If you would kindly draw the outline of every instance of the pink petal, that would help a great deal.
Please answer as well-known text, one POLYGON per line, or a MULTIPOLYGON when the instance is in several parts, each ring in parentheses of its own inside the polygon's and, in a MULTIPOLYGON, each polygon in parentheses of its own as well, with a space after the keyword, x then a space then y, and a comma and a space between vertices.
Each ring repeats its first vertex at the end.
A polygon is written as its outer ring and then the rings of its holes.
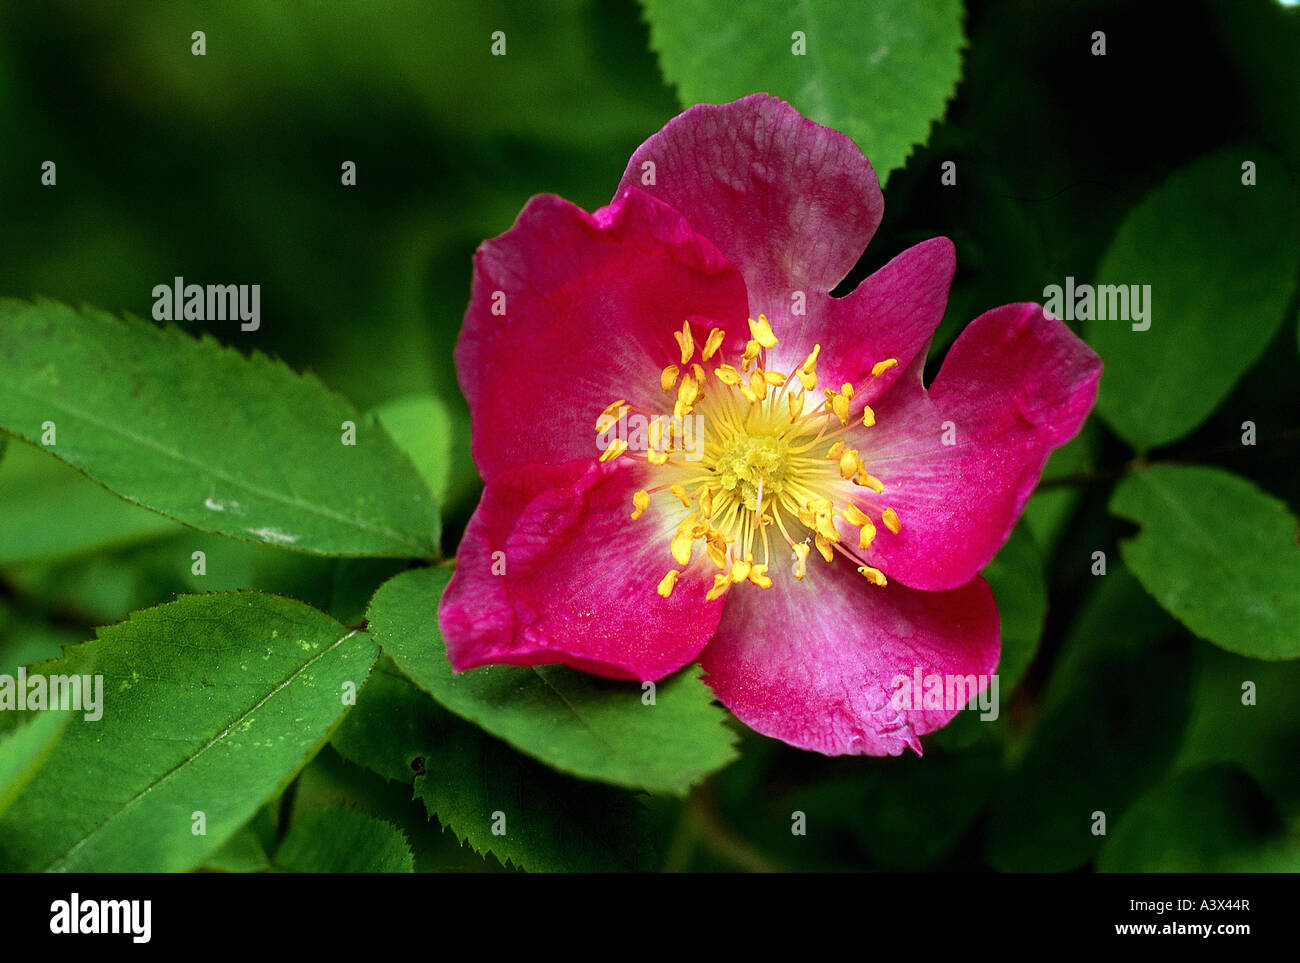
POLYGON ((1001 548, 1038 480, 1049 453, 1078 433, 1095 400, 1102 366, 1098 356, 1060 321, 1046 316, 1037 304, 1011 304, 988 311, 971 323, 954 342, 929 392, 922 387, 923 354, 919 354, 893 388, 874 405, 877 425, 858 434, 866 467, 886 485, 885 493, 869 498, 879 507, 895 508, 903 530, 897 536, 881 528, 866 557, 892 579, 922 590, 950 589, 967 583, 1001 548), (944 444, 946 429, 956 444, 944 444))
POLYGON ((792 292, 823 293, 832 289, 852 268, 880 223, 884 207, 878 179, 867 159, 848 136, 808 120, 787 103, 766 94, 754 94, 730 104, 693 106, 672 120, 634 153, 619 185, 619 193, 630 186, 646 190, 685 214, 693 228, 714 242, 743 273, 749 292, 749 311, 783 319, 789 314, 792 292), (646 182, 652 169, 655 183, 646 182))
POLYGON ((844 382, 853 384, 856 391, 851 409, 859 417, 863 406, 882 396, 918 354, 922 357, 945 312, 950 284, 955 270, 955 249, 949 238, 937 237, 910 247, 872 274, 844 299, 820 294, 809 297, 807 315, 791 317, 776 329, 781 342, 771 353, 770 367, 787 373, 801 365, 815 344, 822 345, 816 367, 819 387, 839 389, 844 382), (874 364, 892 358, 899 363, 876 379, 870 375, 874 364))
POLYGON ((990 588, 979 577, 956 590, 924 593, 892 583, 882 590, 868 583, 840 558, 828 565, 814 558, 804 581, 779 577, 767 591, 740 585, 727 593, 727 606, 717 634, 700 659, 715 695, 747 726, 798 747, 828 754, 899 755, 907 745, 920 754, 919 737, 946 725, 961 707, 927 709, 897 705, 898 677, 931 676, 976 676, 976 691, 983 691, 1000 653, 999 619, 990 588))
POLYGON ((715 630, 722 608, 722 601, 703 601, 713 577, 701 564, 685 571, 668 600, 656 594, 657 583, 674 564, 668 546, 669 532, 657 530, 654 514, 631 521, 632 494, 646 485, 647 466, 624 459, 607 464, 575 462, 560 466, 528 466, 490 478, 457 552, 457 567, 440 607, 439 618, 452 668, 457 672, 487 664, 535 665, 561 663, 601 676, 658 680, 694 659, 715 630))
POLYGON ((714 325, 730 333, 723 347, 739 355, 748 337, 745 288, 738 272, 672 208, 633 188, 591 216, 555 195, 533 197, 509 232, 482 245, 476 255, 471 301, 454 358, 471 413, 473 456, 484 479, 527 462, 554 464, 599 456, 594 425, 603 408, 620 399, 671 411, 672 399, 661 391, 659 371, 681 359, 673 334, 688 319, 701 342, 714 325), (504 295, 505 315, 493 314, 496 292, 504 295))

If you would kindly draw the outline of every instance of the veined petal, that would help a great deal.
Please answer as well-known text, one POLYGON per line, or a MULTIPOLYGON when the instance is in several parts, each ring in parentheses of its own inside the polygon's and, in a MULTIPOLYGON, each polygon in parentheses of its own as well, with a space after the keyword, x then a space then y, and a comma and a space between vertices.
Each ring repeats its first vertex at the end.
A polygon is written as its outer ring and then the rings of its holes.
POLYGON ((801 363, 815 344, 820 346, 816 369, 820 385, 834 388, 848 382, 856 387, 850 409, 854 419, 860 418, 863 407, 884 394, 917 355, 923 356, 945 312, 951 282, 955 269, 955 249, 949 238, 936 237, 912 246, 873 273, 845 298, 832 298, 825 294, 809 295, 805 316, 792 315, 781 327, 783 342, 773 353, 772 367, 788 371, 801 363), (876 378, 872 373, 873 366, 893 358, 899 363, 876 378))
POLYGON ((744 274, 754 317, 762 310, 784 320, 795 290, 809 295, 828 292, 852 269, 880 222, 884 207, 878 179, 866 157, 847 135, 811 122, 788 104, 767 94, 754 94, 725 105, 697 105, 672 120, 633 154, 618 191, 638 186, 684 213, 694 229, 713 241, 744 274))
POLYGON ((745 287, 739 273, 671 207, 633 188, 593 215, 556 196, 533 197, 509 232, 482 245, 476 255, 471 300, 454 358, 471 414, 473 457, 485 480, 523 463, 557 464, 597 456, 593 427, 604 408, 617 399, 659 408, 662 369, 680 359, 672 335, 687 321, 706 334, 714 326, 726 331, 725 347, 739 354, 748 336, 745 287))
POLYGON ((451 665, 457 672, 487 664, 534 665, 560 663, 602 676, 658 680, 693 660, 713 633, 721 613, 721 603, 703 601, 713 575, 701 565, 686 568, 669 599, 656 594, 657 584, 675 562, 667 550, 668 534, 652 517, 629 520, 634 493, 644 487, 648 467, 627 461, 603 465, 588 461, 556 466, 526 466, 490 479, 458 549, 456 569, 440 607, 439 617, 451 665))
POLYGON ((1102 365, 1097 355, 1060 321, 1046 316, 1037 304, 1013 304, 990 310, 971 323, 955 341, 929 391, 922 386, 922 353, 888 393, 874 405, 879 423, 862 433, 862 456, 872 473, 881 478, 886 490, 872 498, 879 506, 893 508, 903 523, 899 535, 876 538, 866 556, 868 563, 884 570, 891 579, 922 590, 949 589, 967 583, 1003 545, 1041 474, 1049 453, 1077 434, 1095 401, 1102 365))
POLYGON ((850 566, 811 564, 805 582, 778 578, 770 591, 731 593, 716 635, 699 660, 716 695, 742 722, 761 733, 798 747, 828 754, 899 755, 906 746, 921 752, 919 737, 948 723, 961 706, 925 709, 922 701, 902 702, 900 678, 933 677, 973 679, 978 692, 996 667, 1000 651, 999 621, 990 588, 979 578, 953 591, 921 592, 892 583, 883 588, 870 584, 850 566))

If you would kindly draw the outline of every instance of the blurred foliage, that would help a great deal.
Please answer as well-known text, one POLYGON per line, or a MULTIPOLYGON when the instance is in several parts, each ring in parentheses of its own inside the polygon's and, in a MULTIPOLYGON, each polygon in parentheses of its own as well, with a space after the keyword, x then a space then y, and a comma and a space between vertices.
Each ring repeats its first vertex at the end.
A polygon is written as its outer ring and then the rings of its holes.
MULTIPOLYGON (((942 102, 907 110, 908 130, 890 129, 885 220, 842 292, 909 245, 939 234, 957 242, 958 270, 928 372, 969 319, 1002 302, 1043 300, 1045 285, 1109 281, 1153 284, 1153 329, 1134 333, 1125 322, 1078 325, 1107 363, 1102 414, 1055 456, 1005 551, 986 569, 1005 619, 1002 707, 996 722, 967 713, 926 741, 923 759, 821 758, 735 728, 741 757, 682 799, 632 793, 559 775, 449 712, 382 660, 352 711, 287 789, 268 773, 224 810, 223 834, 193 851, 207 869, 342 868, 497 871, 507 868, 1111 870, 1300 869, 1300 730, 1295 623, 1277 622, 1297 573, 1300 419, 1295 199, 1300 175, 1300 12, 1267 0, 1192 0, 1177 7, 1117 0, 967 2, 957 94, 918 148, 942 102), (1148 458, 1235 477, 1218 487, 1183 486, 1180 504, 1149 503, 1148 458), (462 828, 464 814, 505 794, 535 819, 530 832, 501 839, 462 828), (359 868, 317 837, 383 840, 387 863, 359 868), (1272 628, 1243 643, 1234 608, 1246 603, 1272 628), (1258 187, 1242 186, 1240 162, 1258 160, 1258 187), (1095 30, 1106 32, 1106 56, 1091 54, 1095 30), (940 183, 943 162, 956 163, 956 184, 940 183)), ((566 0, 550 4, 337 0, 138 3, 70 0, 0 6, 0 297, 44 297, 149 318, 154 285, 173 280, 261 284, 263 327, 253 335, 221 322, 184 324, 311 373, 382 423, 443 505, 443 551, 450 556, 478 496, 465 407, 451 362, 478 242, 506 230, 531 194, 557 192, 589 210, 607 202, 633 149, 681 108, 652 48, 645 11, 630 0, 566 0), (57 188, 40 184, 44 161, 57 162, 57 188), (191 56, 192 31, 206 31, 206 56, 191 56), (342 162, 356 162, 356 187, 340 185, 342 162), (492 32, 505 32, 507 56, 491 56, 492 32)), ((0 457, 0 674, 50 658, 132 612, 187 592, 259 588, 309 603, 358 628, 372 594, 405 560, 317 558, 195 531, 125 501, 25 442, 12 439, 0 457), (205 552, 206 575, 193 573, 193 552, 205 552)), ((41 760, 57 753, 75 771, 77 743, 0 718, 0 805, 7 828, 36 815, 71 840, 79 816, 41 760)), ((899 103, 851 56, 837 56, 823 83, 840 111, 878 102, 879 111, 842 122, 864 139, 899 103)), ((735 69, 698 78, 765 86, 762 44, 737 44, 735 69)), ((273 413, 235 381, 211 391, 255 420, 273 413)), ((801 13, 791 6, 776 49, 784 57, 801 13)), ((148 647, 119 626, 124 652, 148 647)), ((173 851, 159 865, 190 866, 173 851)))

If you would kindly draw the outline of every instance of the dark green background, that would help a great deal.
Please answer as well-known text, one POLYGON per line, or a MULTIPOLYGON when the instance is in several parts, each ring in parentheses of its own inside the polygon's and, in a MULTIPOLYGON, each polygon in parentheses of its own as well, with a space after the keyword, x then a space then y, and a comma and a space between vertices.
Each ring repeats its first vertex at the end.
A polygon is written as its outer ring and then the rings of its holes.
MULTIPOLYGON (((5 4, 0 21, 0 295, 47 297, 150 317, 153 285, 173 279, 262 285, 262 330, 251 336, 218 321, 209 327, 222 341, 279 355, 296 370, 312 369, 364 408, 412 391, 432 390, 453 405, 460 431, 443 547, 450 554, 478 495, 451 352, 466 304, 474 246, 506 229, 531 194, 556 192, 591 210, 608 201, 631 151, 681 108, 662 78, 634 3, 265 3, 230 2, 5 4), (511 38, 508 57, 490 57, 488 36, 499 28, 511 38), (40 186, 42 161, 57 161, 58 188, 40 186), (206 30, 207 56, 191 57, 189 34, 206 30), (358 186, 340 186, 342 161, 356 161, 358 186)), ((1161 868, 1162 839, 1191 867, 1223 837, 1295 840, 1300 809, 1300 674, 1295 663, 1256 663, 1219 651, 1167 616, 1122 569, 1116 544, 1134 528, 1106 513, 1112 482, 1133 453, 1095 417, 1077 460, 1051 470, 1083 477, 1052 489, 1060 522, 1036 525, 1049 606, 1038 652, 998 724, 980 727, 964 717, 928 744, 924 760, 827 759, 746 734, 740 760, 685 803, 655 801, 663 864, 673 868, 975 868, 1069 870, 1096 864, 1102 841, 1088 833, 1088 813, 1104 809, 1120 850, 1102 856, 1101 868, 1161 868), (1136 829, 1113 831, 1143 793, 1192 780, 1177 804, 1145 801, 1136 829), (1245 724, 1233 712, 1242 679, 1255 679, 1272 700, 1245 724), (1112 573, 1100 580, 1088 572, 1092 551, 1107 551, 1112 573), (809 836, 790 835, 792 810, 809 814, 809 836)), ((1300 26, 1275 3, 1025 3, 968 3, 963 78, 945 118, 887 186, 885 221, 851 280, 864 276, 908 245, 938 234, 956 241, 959 267, 934 359, 971 317, 999 303, 1041 299, 1044 284, 1090 279, 1127 212, 1177 168, 1219 148, 1248 142, 1272 152, 1293 184, 1300 169, 1300 26), (939 187, 939 163, 957 160, 958 187, 939 187), (1088 54, 1092 30, 1108 32, 1107 57, 1088 54)), ((102 624, 193 587, 163 543, 144 536, 96 554, 0 568, 0 668, 47 657, 102 624)), ((1209 421, 1159 456, 1226 467, 1294 506, 1300 504, 1296 300, 1279 334, 1209 421), (1267 442, 1245 449, 1235 443, 1242 417, 1254 418, 1267 442)), ((243 582, 315 602, 347 620, 395 563, 335 563, 238 546, 243 582)), ((380 813, 373 778, 328 752, 303 776, 304 793, 329 785, 380 813)), ((432 832, 425 866, 491 868, 432 832)), ((57 503, 22 519, 29 526, 77 525, 57 503)), ((13 491, 0 464, 0 514, 13 491)))

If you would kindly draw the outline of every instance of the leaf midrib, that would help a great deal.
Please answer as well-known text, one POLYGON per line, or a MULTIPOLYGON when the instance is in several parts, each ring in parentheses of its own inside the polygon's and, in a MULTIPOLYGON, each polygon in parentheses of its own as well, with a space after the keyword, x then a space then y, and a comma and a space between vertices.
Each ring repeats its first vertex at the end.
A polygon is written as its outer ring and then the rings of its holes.
POLYGON ((152 782, 115 810, 101 823, 76 842, 62 855, 53 860, 42 872, 59 872, 84 846, 152 792, 195 761, 207 751, 230 735, 232 730, 262 708, 267 702, 294 682, 303 672, 357 634, 361 630, 352 630, 298 667, 293 673, 267 693, 264 697, 232 721, 219 733, 156 780, 152 782))
MULTIPOLYGON (((428 554, 423 546, 388 528, 370 525, 354 517, 344 515, 322 506, 260 488, 219 468, 195 459, 146 437, 137 435, 114 423, 103 421, 60 400, 48 398, 11 385, 10 389, 34 402, 51 406, 71 416, 169 457, 175 461, 208 473, 242 490, 278 503, 301 509, 309 513, 369 534, 382 536, 404 548, 415 550, 417 556, 422 557, 428 554)), ((144 505, 131 497, 124 500, 144 505)))

